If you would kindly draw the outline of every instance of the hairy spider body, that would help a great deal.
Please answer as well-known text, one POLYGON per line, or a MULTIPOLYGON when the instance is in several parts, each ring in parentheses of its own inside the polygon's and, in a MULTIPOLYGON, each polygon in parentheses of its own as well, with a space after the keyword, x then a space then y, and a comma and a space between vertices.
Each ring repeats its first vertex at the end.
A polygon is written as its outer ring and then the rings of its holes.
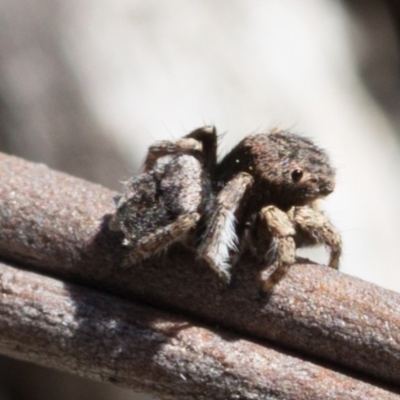
POLYGON ((339 236, 329 221, 315 206, 315 200, 326 196, 333 191, 335 173, 325 152, 319 148, 309 139, 287 132, 275 130, 268 134, 256 134, 248 136, 242 141, 218 164, 213 178, 214 186, 218 194, 215 206, 198 252, 227 281, 230 277, 230 254, 237 252, 237 247, 244 242, 242 239, 245 229, 250 229, 251 233, 247 235, 253 243, 254 252, 268 261, 275 260, 276 268, 263 285, 263 290, 269 290, 280 278, 294 261, 296 247, 325 243, 331 250, 330 266, 337 268, 341 245, 339 236), (223 215, 233 209, 236 219, 235 230, 231 229, 232 222, 223 215), (308 214, 298 212, 303 206, 307 206, 308 214), (235 193, 235 197, 228 194, 235 193), (231 199, 228 203, 225 198, 231 199))
POLYGON ((127 242, 133 246, 134 261, 163 249, 175 240, 186 240, 188 233, 194 232, 197 238, 195 247, 198 257, 206 261, 225 281, 230 281, 232 260, 247 246, 260 258, 274 265, 275 269, 263 283, 262 290, 268 291, 278 282, 295 259, 295 248, 324 243, 330 250, 331 255, 329 267, 337 268, 341 250, 340 237, 327 218, 316 206, 316 200, 325 197, 333 191, 335 173, 325 152, 319 148, 310 140, 289 132, 274 130, 267 134, 250 134, 217 164, 217 135, 214 127, 203 127, 174 142, 169 141, 159 142, 150 147, 143 174, 128 183, 118 203, 112 225, 123 231, 127 242))

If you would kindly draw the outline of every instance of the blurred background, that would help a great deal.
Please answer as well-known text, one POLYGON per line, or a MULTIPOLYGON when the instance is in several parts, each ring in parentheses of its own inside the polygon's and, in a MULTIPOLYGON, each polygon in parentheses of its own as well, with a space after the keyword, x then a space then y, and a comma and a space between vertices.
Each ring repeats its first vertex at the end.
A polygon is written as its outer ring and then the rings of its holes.
MULTIPOLYGON (((177 138, 204 124, 214 124, 223 136, 220 149, 222 155, 247 134, 266 131, 275 125, 311 137, 329 152, 337 169, 337 189, 324 203, 324 208, 343 235, 344 251, 341 271, 400 292, 399 240, 400 236, 400 70, 399 66, 400 6, 397 1, 269 0, 226 1, 88 0, 0 0, 0 150, 26 158, 118 190, 123 180, 138 172, 148 146, 155 140, 177 138)), ((99 384, 2 357, 0 361, 0 400, 29 399, 151 399, 125 390, 99 384)), ((324 263, 328 256, 321 250, 309 256, 324 263)))

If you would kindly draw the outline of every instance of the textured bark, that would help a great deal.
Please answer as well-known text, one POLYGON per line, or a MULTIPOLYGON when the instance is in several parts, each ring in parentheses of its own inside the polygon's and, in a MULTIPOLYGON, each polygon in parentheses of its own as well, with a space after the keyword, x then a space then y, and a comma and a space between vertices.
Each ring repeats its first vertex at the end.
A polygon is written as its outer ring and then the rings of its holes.
MULTIPOLYGON (((0 155, 0 257, 62 279, 77 282, 131 299, 140 299, 185 315, 196 316, 197 319, 252 336, 269 340, 302 353, 303 357, 316 356, 370 376, 399 385, 400 375, 400 295, 324 267, 313 265, 294 265, 285 279, 275 287, 272 295, 265 299, 259 297, 259 269, 248 257, 235 269, 233 285, 227 289, 206 265, 196 262, 192 252, 176 245, 169 253, 128 269, 121 269, 121 262, 130 250, 123 247, 121 234, 109 231, 107 222, 114 209, 113 192, 101 187, 10 156, 0 155)), ((318 385, 318 379, 310 378, 310 386, 318 385)), ((258 357, 259 346, 250 359, 258 357)))
POLYGON ((99 381, 112 383, 152 393, 167 399, 291 399, 295 400, 310 399, 399 399, 399 396, 386 390, 281 352, 271 347, 249 342, 235 335, 220 331, 207 329, 185 319, 141 305, 75 285, 68 284, 30 272, 22 271, 0 263, 0 351, 5 354, 74 373, 99 381))

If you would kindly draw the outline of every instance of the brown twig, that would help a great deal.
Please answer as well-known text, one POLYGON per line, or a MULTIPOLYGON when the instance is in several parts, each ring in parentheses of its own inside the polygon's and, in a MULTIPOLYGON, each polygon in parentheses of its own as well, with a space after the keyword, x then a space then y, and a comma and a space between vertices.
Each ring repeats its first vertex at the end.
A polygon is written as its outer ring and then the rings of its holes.
POLYGON ((328 399, 399 399, 397 395, 369 384, 277 351, 245 340, 236 335, 210 330, 170 314, 73 285, 65 285, 59 281, 33 273, 19 270, 0 264, 0 322, 1 326, 0 351, 5 354, 81 375, 99 381, 104 381, 157 394, 163 398, 196 399, 202 398, 223 399, 328 399))
POLYGON ((260 299, 258 292, 258 271, 251 259, 245 259, 234 272, 235 281, 232 287, 226 289, 208 267, 195 261, 192 253, 180 247, 174 248, 169 254, 128 269, 121 269, 121 263, 128 250, 121 245, 122 237, 108 230, 107 222, 114 209, 113 193, 106 189, 13 157, 0 155, 0 197, 2 201, 0 212, 0 257, 53 275, 59 278, 72 280, 132 299, 140 298, 175 311, 261 338, 267 339, 309 355, 316 356, 397 385, 400 379, 400 295, 323 267, 312 265, 295 265, 268 299, 260 299))

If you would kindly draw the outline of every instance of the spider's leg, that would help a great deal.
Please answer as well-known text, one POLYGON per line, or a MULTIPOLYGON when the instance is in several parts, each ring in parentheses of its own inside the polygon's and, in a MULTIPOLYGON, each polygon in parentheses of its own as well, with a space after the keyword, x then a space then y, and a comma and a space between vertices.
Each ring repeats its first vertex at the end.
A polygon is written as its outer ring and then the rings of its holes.
POLYGON ((192 155, 197 157, 201 157, 207 171, 211 173, 217 162, 217 135, 215 127, 208 126, 196 129, 182 138, 176 140, 170 141, 165 140, 156 142, 149 147, 147 156, 144 163, 144 171, 148 171, 152 169, 159 158, 169 155, 178 155, 183 154, 192 155))
POLYGON ((276 266, 274 270, 262 284, 261 288, 262 292, 267 292, 272 289, 274 285, 280 281, 286 273, 288 269, 295 261, 295 255, 296 247, 294 237, 296 232, 292 222, 287 213, 274 206, 267 206, 262 209, 260 213, 261 222, 263 222, 267 227, 272 237, 273 244, 271 245, 275 247, 276 255, 276 266))
POLYGON ((149 171, 153 169, 158 159, 165 156, 172 155, 187 154, 192 155, 199 154, 203 151, 203 147, 202 143, 198 141, 193 138, 188 138, 184 137, 179 139, 175 141, 159 141, 150 146, 144 163, 144 171, 149 171))
POLYGON ((324 213, 311 204, 311 206, 295 207, 293 210, 293 215, 292 219, 296 230, 296 236, 295 238, 297 247, 303 247, 321 244, 325 245, 330 250, 330 258, 328 266, 337 270, 341 253, 341 237, 324 213))
POLYGON ((193 131, 184 137, 187 139, 194 139, 202 144, 203 158, 204 168, 208 173, 213 174, 217 164, 217 146, 218 138, 216 128, 213 126, 204 126, 193 131))
POLYGON ((161 250, 165 250, 167 247, 181 238, 188 232, 196 226, 196 224, 200 218, 200 214, 196 212, 192 212, 179 216, 176 220, 169 224, 161 227, 141 238, 135 247, 134 245, 129 255, 129 260, 124 264, 133 264, 153 254, 157 253, 161 250))
POLYGON ((207 221, 207 226, 200 244, 198 248, 198 256, 203 259, 226 281, 230 281, 230 251, 237 252, 236 214, 243 202, 244 196, 246 192, 252 185, 254 180, 250 174, 243 172, 238 174, 225 185, 219 193, 216 199, 215 205, 207 221))

